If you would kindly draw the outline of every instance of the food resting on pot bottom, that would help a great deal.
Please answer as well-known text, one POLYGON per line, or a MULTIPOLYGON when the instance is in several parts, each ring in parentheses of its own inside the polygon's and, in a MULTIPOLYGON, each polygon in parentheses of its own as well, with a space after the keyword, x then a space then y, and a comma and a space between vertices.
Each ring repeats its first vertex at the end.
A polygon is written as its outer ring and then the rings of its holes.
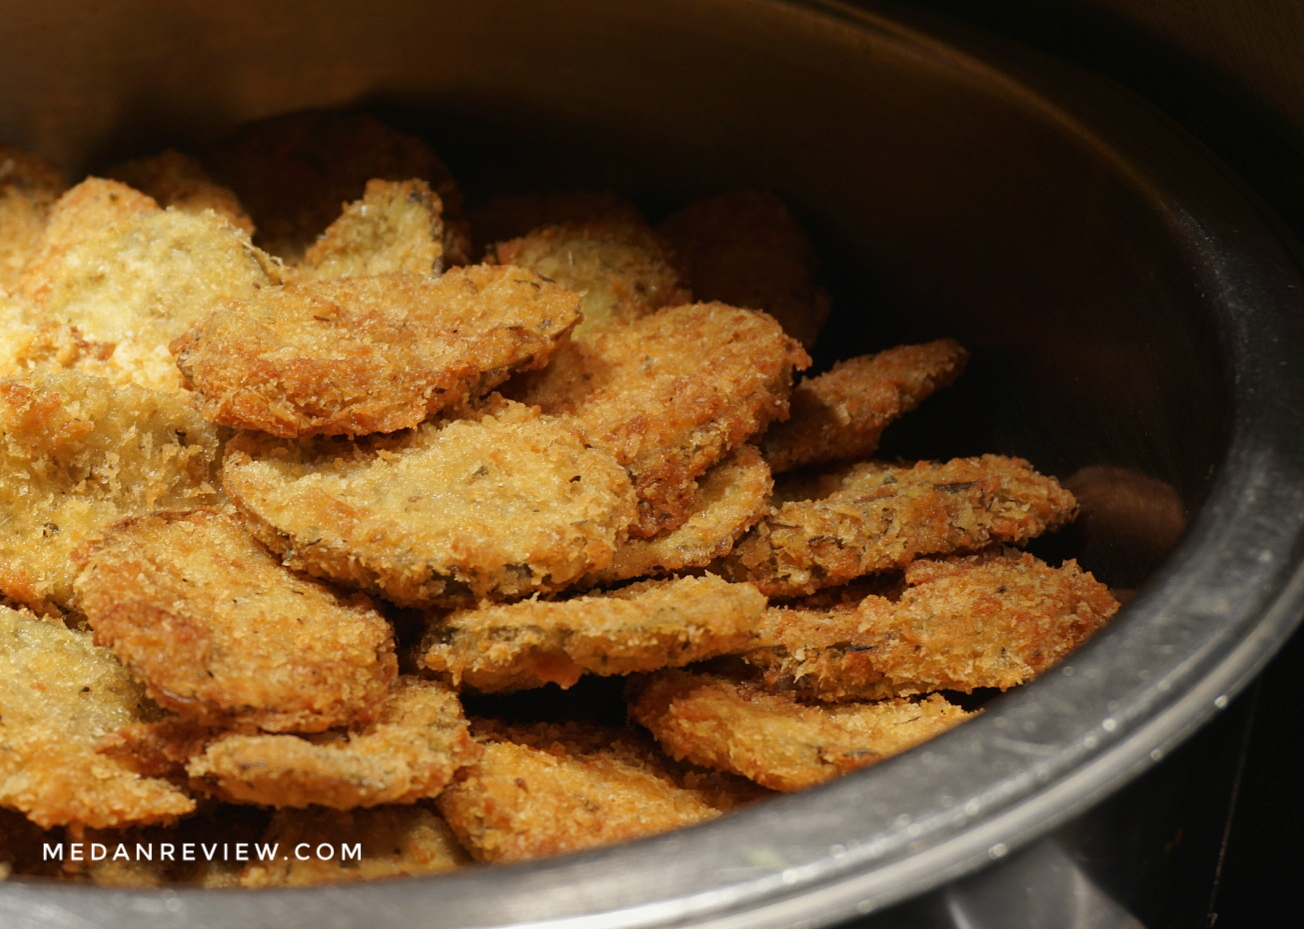
POLYGON ((1023 460, 996 455, 905 463, 872 458, 888 425, 960 376, 968 354, 952 339, 887 349, 802 376, 828 308, 809 241, 773 195, 742 191, 690 204, 656 225, 612 193, 503 194, 468 216, 450 173, 424 144, 365 116, 302 113, 251 124, 202 160, 168 151, 72 185, 36 155, 0 149, 0 642, 0 863, 14 872, 133 886, 187 880, 211 886, 299 884, 440 871, 472 861, 524 860, 703 822, 777 791, 802 789, 906 750, 974 714, 960 695, 1027 682, 1084 640, 1118 609, 1108 589, 1071 561, 1053 567, 1016 547, 1075 518, 1074 496, 1023 460), (619 712, 494 715, 496 694, 514 693, 513 704, 604 677, 619 712), (221 843, 221 855, 147 854, 150 849, 221 843), (297 856, 284 849, 360 849, 360 855, 297 856))

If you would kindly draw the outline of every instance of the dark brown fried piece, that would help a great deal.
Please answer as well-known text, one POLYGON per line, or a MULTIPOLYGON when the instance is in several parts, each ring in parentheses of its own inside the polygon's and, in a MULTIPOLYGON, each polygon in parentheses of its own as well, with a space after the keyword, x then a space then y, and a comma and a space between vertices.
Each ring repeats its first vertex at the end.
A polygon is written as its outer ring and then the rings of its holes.
POLYGON ((1115 613, 1119 606, 1106 587, 1070 560, 1057 570, 1029 554, 1010 551, 914 562, 905 570, 907 588, 896 601, 870 594, 852 608, 827 610, 776 607, 768 610, 753 647, 743 655, 747 661, 763 670, 767 687, 828 701, 883 698, 947 690, 967 692, 986 687, 1006 689, 1033 679, 1087 639, 1115 613))
POLYGON ((720 791, 690 789, 679 785, 658 752, 645 738, 627 730, 576 723, 548 723, 525 726, 477 724, 477 734, 485 741, 483 758, 466 769, 434 802, 472 855, 480 861, 513 862, 605 845, 713 819, 722 811, 709 803, 720 791))
POLYGON ((784 503, 754 527, 716 567, 729 579, 754 581, 767 596, 790 597, 845 583, 862 575, 904 566, 917 557, 978 549, 1000 542, 1018 544, 1068 523, 1075 514, 1076 501, 1054 478, 1040 475, 1021 459, 989 455, 897 467, 875 462, 858 464, 839 476, 837 490, 819 499, 784 503))
POLYGON ((293 574, 253 541, 235 518, 208 509, 139 516, 110 525, 103 536, 75 553, 77 604, 95 632, 96 642, 109 648, 145 685, 150 696, 162 706, 203 724, 217 726, 252 725, 271 732, 313 732, 371 722, 397 676, 392 628, 365 595, 342 596, 318 581, 293 574))
POLYGON ((89 634, 72 631, 53 621, 43 621, 30 614, 0 606, 0 806, 18 810, 44 829, 74 823, 106 829, 136 823, 170 822, 193 811, 195 802, 168 781, 140 775, 123 761, 96 753, 96 747, 106 735, 158 712, 147 703, 142 689, 107 650, 93 646, 89 634))
POLYGON ((731 584, 711 576, 639 583, 618 590, 557 601, 527 601, 454 612, 434 622, 421 647, 426 667, 449 675, 455 687, 464 684, 485 693, 533 688, 552 682, 566 688, 573 686, 585 672, 608 676, 682 665, 735 650, 750 642, 767 600, 750 584, 731 584))
POLYGON ((526 193, 501 192, 493 195, 481 208, 470 210, 470 220, 476 242, 481 248, 523 236, 541 227, 601 219, 622 220, 645 224, 646 219, 637 208, 612 191, 569 190, 526 193))
POLYGON ((321 435, 364 435, 413 427, 433 413, 478 396, 506 379, 513 370, 541 366, 553 355, 559 339, 578 318, 578 301, 572 294, 521 268, 478 266, 452 269, 438 279, 406 273, 310 282, 269 289, 216 310, 171 344, 179 365, 204 399, 200 410, 210 422, 287 437, 321 435))
POLYGON ((52 207, 67 188, 67 179, 61 171, 41 157, 12 147, 0 142, 0 292, 17 290, 22 268, 37 250, 52 207))
POLYGON ((186 764, 193 783, 227 801, 278 807, 302 808, 316 805, 336 809, 410 803, 437 795, 460 768, 475 761, 481 754, 480 746, 471 738, 458 696, 442 684, 403 676, 382 706, 376 722, 351 733, 333 732, 307 736, 228 733, 217 737, 186 764))
POLYGON ((766 315, 717 303, 667 308, 624 325, 616 325, 562 353, 533 383, 525 400, 572 421, 593 445, 610 451, 630 472, 640 497, 640 516, 631 533, 645 538, 681 526, 689 515, 696 479, 734 447, 775 420, 786 418, 793 371, 809 364, 809 356, 766 315))
POLYGON ((443 206, 437 194, 422 180, 395 181, 369 180, 361 199, 345 205, 343 212, 306 252, 297 270, 309 277, 321 280, 401 272, 437 277, 443 271, 446 232, 442 218, 443 206))
POLYGON ((771 789, 786 791, 803 789, 896 755, 948 729, 974 715, 948 703, 938 694, 919 702, 906 700, 814 706, 802 705, 789 694, 772 694, 753 684, 715 675, 671 670, 631 679, 629 691, 631 718, 650 729, 663 748, 673 757, 743 775, 771 789))
POLYGON ((120 163, 106 171, 109 178, 123 183, 153 198, 161 207, 173 207, 188 212, 201 212, 209 208, 252 237, 254 224, 233 192, 214 181, 197 157, 172 149, 166 149, 155 154, 120 163))
POLYGON ((14 875, 45 877, 56 877, 59 873, 59 862, 46 857, 43 846, 47 843, 56 844, 63 840, 63 829, 43 830, 18 812, 0 808, 0 883, 14 875))
POLYGON ((664 220, 659 227, 678 254, 688 282, 697 299, 763 310, 776 318, 787 333, 808 348, 813 345, 830 311, 830 295, 816 283, 817 258, 809 239, 781 201, 771 192, 752 190, 726 194, 693 203, 664 220))
POLYGON ((887 424, 918 406, 929 395, 953 382, 961 373, 969 354, 955 340, 945 339, 920 345, 902 346, 874 354, 838 362, 829 372, 797 383, 790 398, 791 415, 788 420, 770 425, 761 442, 761 450, 772 470, 777 473, 816 464, 871 457, 887 424))

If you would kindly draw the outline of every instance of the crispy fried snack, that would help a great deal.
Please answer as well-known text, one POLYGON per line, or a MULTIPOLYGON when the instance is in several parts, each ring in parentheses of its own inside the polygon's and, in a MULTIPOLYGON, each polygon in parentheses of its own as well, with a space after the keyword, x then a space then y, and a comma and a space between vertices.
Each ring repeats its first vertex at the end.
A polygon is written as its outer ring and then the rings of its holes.
POLYGON ((769 495, 773 486, 770 470, 754 446, 742 445, 737 447, 702 476, 689 503, 687 520, 680 526, 647 539, 630 538, 618 548, 609 567, 585 579, 591 585, 607 584, 636 577, 660 575, 683 569, 705 566, 730 551, 737 539, 770 510, 769 495))
POLYGON ((201 212, 209 208, 251 237, 255 232, 253 222, 231 190, 215 182, 197 157, 170 148, 155 154, 123 162, 109 169, 108 176, 154 198, 161 207, 173 207, 188 212, 201 212))
POLYGON ((948 729, 973 715, 933 694, 923 701, 895 700, 873 703, 847 703, 828 706, 806 706, 789 694, 771 694, 753 684, 716 675, 670 670, 631 679, 628 689, 631 718, 648 728, 672 757, 740 774, 774 790, 789 791, 803 789, 896 755, 948 729))
POLYGON ((454 612, 433 623, 421 647, 427 668, 448 674, 455 686, 466 685, 485 693, 534 688, 550 682, 568 689, 586 672, 608 676, 682 665, 732 651, 750 642, 767 602, 750 584, 731 584, 712 576, 643 582, 614 591, 549 602, 534 600, 454 612))
POLYGON ((288 566, 374 591, 405 606, 463 605, 485 597, 507 598, 560 589, 608 563, 636 511, 630 479, 607 453, 585 447, 572 428, 510 403, 495 415, 423 427, 381 443, 350 443, 335 439, 297 445, 245 435, 229 443, 222 476, 227 491, 249 517, 255 535, 283 557, 288 566))
POLYGON ((751 580, 770 597, 791 597, 847 582, 859 576, 906 565, 918 556, 979 549, 998 541, 1017 544, 1068 523, 1076 512, 1075 499, 1053 478, 1037 474, 1025 460, 992 455, 897 467, 875 462, 857 464, 840 476, 837 490, 817 500, 784 503, 759 524, 717 565, 719 572, 734 580, 751 580))
POLYGON ((0 380, 0 594, 41 611, 70 604, 74 571, 68 557, 72 550, 111 521, 156 510, 211 505, 220 501, 215 472, 218 444, 216 433, 197 413, 170 397, 131 385, 114 385, 70 370, 35 373, 24 381, 0 380))
POLYGON ((239 885, 245 887, 309 886, 438 873, 458 868, 471 860, 446 822, 434 811, 418 806, 386 806, 345 811, 316 809, 277 811, 260 843, 273 849, 268 859, 249 863, 239 875, 239 885), (341 857, 324 858, 310 852, 325 843, 341 857), (360 846, 361 858, 343 859, 341 847, 360 846))
POLYGON ((44 829, 76 822, 98 828, 173 820, 194 810, 193 800, 165 780, 140 776, 123 762, 97 754, 95 747, 105 735, 158 711, 148 705, 141 688, 107 650, 91 645, 90 636, 0 605, 0 806, 18 810, 44 829))
POLYGON ((246 124, 205 161, 216 177, 231 187, 248 208, 258 226, 258 244, 286 260, 298 258, 339 214, 341 204, 361 198, 368 180, 406 181, 414 178, 426 181, 444 204, 444 221, 457 232, 454 245, 445 251, 445 259, 453 264, 465 263, 469 251, 461 195, 449 170, 425 143, 367 115, 304 111, 276 116, 246 124))
POLYGON ((434 803, 475 859, 494 862, 520 861, 609 844, 709 820, 722 812, 707 801, 712 793, 680 787, 653 745, 631 731, 574 723, 511 726, 477 722, 477 733, 485 742, 483 758, 463 771, 434 803))
POLYGON ((169 353, 160 347, 148 349, 134 342, 117 343, 92 341, 84 338, 76 327, 52 321, 38 324, 20 322, 0 323, 0 378, 25 379, 29 373, 41 370, 75 370, 87 375, 102 378, 116 385, 131 384, 184 398, 190 394, 184 378, 169 353))
POLYGON ((342 277, 407 272, 435 277, 443 271, 446 232, 442 218, 443 204, 423 180, 393 181, 369 180, 361 199, 345 205, 343 212, 306 252, 298 270, 313 278, 327 280, 342 277))
POLYGON ((43 158, 0 143, 0 293, 18 289, 21 270, 37 249, 52 207, 68 186, 67 180, 61 171, 43 158))
POLYGON ((624 325, 615 325, 561 354, 532 384, 525 401, 540 405, 545 412, 564 415, 580 429, 591 444, 609 451, 630 471, 639 494, 639 521, 630 533, 646 538, 682 525, 690 512, 696 479, 734 447, 773 421, 786 418, 793 370, 809 365, 809 356, 766 315, 715 303, 667 308, 624 325))
POLYGON ((771 192, 754 190, 726 194, 693 203, 664 220, 659 227, 678 254, 688 283, 697 299, 762 310, 775 317, 792 337, 808 349, 813 345, 830 311, 830 295, 816 283, 817 259, 809 239, 781 201, 771 192))
POLYGON ((538 228, 521 237, 492 245, 485 259, 491 263, 526 267, 582 296, 583 320, 573 333, 578 337, 589 337, 614 322, 629 321, 647 315, 659 308, 687 303, 691 296, 681 283, 667 244, 656 232, 639 219, 609 216, 538 228))
POLYGON ((307 736, 228 733, 217 737, 185 765, 193 784, 231 802, 298 808, 316 805, 336 809, 410 803, 438 794, 460 768, 475 761, 481 754, 480 746, 471 738, 458 696, 443 684, 402 676, 372 725, 350 733, 333 732, 307 736))
POLYGON ((216 309, 171 344, 179 365, 203 397, 202 412, 212 422, 288 437, 319 435, 362 435, 411 428, 433 413, 478 396, 506 379, 513 370, 541 366, 552 356, 560 338, 578 318, 578 300, 572 294, 522 268, 478 266, 452 269, 438 279, 407 273, 311 282, 268 289, 216 309))
POLYGON ((311 732, 371 722, 398 674, 392 628, 365 595, 342 596, 320 582, 295 575, 253 541, 235 517, 201 509, 134 517, 111 525, 100 538, 75 552, 77 606, 85 613, 99 644, 107 646, 145 684, 150 697, 161 705, 207 726, 252 725, 271 732, 311 732))
POLYGON ((969 354, 952 338, 929 343, 897 347, 874 355, 862 356, 837 363, 829 372, 799 382, 790 395, 790 419, 771 425, 761 441, 762 454, 775 473, 822 463, 871 457, 887 424, 918 406, 929 395, 953 382, 961 373, 969 354))
POLYGON ((1117 611, 1118 605, 1107 589, 1071 560, 1056 570, 1031 555, 1010 550, 973 556, 916 560, 905 570, 907 588, 897 601, 870 594, 853 608, 826 610, 775 608, 768 610, 754 645, 743 657, 764 671, 766 687, 827 701, 882 698, 947 690, 970 692, 979 687, 1006 689, 1033 679, 1087 639, 1117 611))

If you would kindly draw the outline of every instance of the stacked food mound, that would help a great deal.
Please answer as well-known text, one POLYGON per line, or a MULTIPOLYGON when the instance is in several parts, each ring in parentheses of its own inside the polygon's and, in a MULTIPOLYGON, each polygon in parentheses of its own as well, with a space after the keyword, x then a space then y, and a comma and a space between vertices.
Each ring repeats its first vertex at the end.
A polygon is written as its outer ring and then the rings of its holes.
POLYGON ((469 862, 529 859, 699 823, 775 792, 801 789, 892 756, 967 719, 955 696, 1029 681, 1093 633, 1118 607, 1106 588, 1070 560, 1055 568, 1016 547, 1073 519, 1075 498, 1025 461, 997 455, 910 463, 873 458, 884 428, 962 374, 967 352, 949 339, 844 360, 820 375, 800 377, 829 308, 808 239, 773 194, 743 191, 693 203, 653 227, 633 206, 608 193, 501 194, 468 218, 451 174, 423 143, 366 116, 304 113, 254 123, 202 160, 168 150, 72 185, 37 156, 0 148, 0 734, 0 869, 110 884, 192 881, 213 886, 299 884, 437 871, 469 862), (516 693, 515 708, 605 676, 615 712, 493 714, 495 694, 516 693), (225 851, 186 861, 147 851, 188 842, 225 851), (288 849, 353 846, 361 858, 288 855, 288 849), (232 859, 239 842, 283 850, 262 860, 232 859))

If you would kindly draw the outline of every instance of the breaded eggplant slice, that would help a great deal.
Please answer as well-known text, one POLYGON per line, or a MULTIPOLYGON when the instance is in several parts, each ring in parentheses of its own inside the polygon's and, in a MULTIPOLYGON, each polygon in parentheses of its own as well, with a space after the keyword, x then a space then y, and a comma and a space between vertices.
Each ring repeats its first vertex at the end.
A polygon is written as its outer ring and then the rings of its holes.
POLYGON ((12 147, 0 142, 0 293, 18 290, 21 270, 37 250, 52 207, 67 188, 67 179, 59 169, 41 157, 12 147))
POLYGON ((1031 555, 1012 550, 972 556, 916 560, 905 570, 906 589, 896 601, 871 594, 852 609, 819 610, 778 607, 768 610, 754 645, 743 657, 764 672, 767 687, 827 701, 905 696, 941 690, 966 692, 989 687, 1004 690, 1033 679, 1087 639, 1117 611, 1118 604, 1105 586, 1071 560, 1057 570, 1031 555))
POLYGON ((264 859, 248 863, 238 876, 239 886, 250 888, 308 886, 440 873, 471 863, 471 859, 445 821, 437 813, 420 805, 348 810, 311 809, 277 811, 259 844, 271 850, 264 859), (332 849, 330 858, 317 852, 323 845, 332 849))
POLYGON ((364 594, 342 595, 316 580, 294 574, 252 539, 234 516, 201 509, 135 517, 112 524, 98 539, 74 553, 76 602, 94 631, 97 644, 106 645, 144 683, 151 698, 164 707, 203 724, 223 727, 252 726, 271 732, 313 732, 371 722, 398 675, 392 628, 364 594))
POLYGON ((476 397, 506 379, 513 370, 544 365, 579 315, 576 296, 522 268, 476 266, 452 269, 438 279, 406 273, 295 284, 264 290, 246 299, 233 301, 208 315, 171 345, 179 366, 203 397, 201 411, 211 423, 261 431, 284 438, 320 435, 364 435, 413 427, 434 413, 476 397))
POLYGON ((1041 475, 1022 459, 988 455, 897 467, 871 461, 855 465, 840 476, 837 490, 817 500, 786 502, 756 525, 715 568, 733 580, 752 580, 769 597, 793 597, 844 583, 863 575, 908 565, 916 557, 977 550, 995 543, 1019 544, 1068 523, 1076 513, 1076 501, 1054 478, 1041 475))
POLYGON ((34 373, 23 380, 0 380, 0 594, 39 610, 70 605, 74 570, 69 558, 71 551, 104 526, 119 519, 156 510, 212 505, 220 501, 215 468, 219 447, 216 433, 195 411, 171 397, 132 385, 115 385, 71 370, 34 373))
POLYGON ((896 755, 941 733, 973 715, 935 695, 918 702, 903 699, 879 702, 810 706, 798 702, 791 694, 771 694, 755 684, 718 675, 671 670, 629 679, 630 718, 648 728, 671 757, 739 774, 773 790, 788 791, 803 789, 896 755))
POLYGON ((227 801, 276 807, 305 808, 313 805, 339 809, 409 803, 438 794, 460 768, 479 759, 481 747, 471 738, 458 696, 444 684, 401 676, 375 722, 360 730, 312 735, 226 733, 215 738, 185 766, 194 784, 227 801))
POLYGON ((607 565, 636 512, 635 497, 627 475, 608 453, 588 447, 564 422, 542 418, 520 404, 510 404, 494 415, 424 426, 382 442, 352 443, 336 439, 296 444, 244 435, 229 443, 223 469, 223 486, 249 518, 254 534, 282 557, 287 566, 373 591, 403 606, 466 605, 482 598, 503 599, 562 589, 581 577, 607 565))
POLYGON ((887 424, 918 406, 928 396, 953 382, 963 370, 968 354, 955 340, 945 339, 923 344, 903 346, 837 363, 829 372, 799 382, 790 395, 790 418, 770 426, 760 443, 765 459, 775 474, 815 464, 871 457, 887 424))
POLYGON ((659 227, 677 253, 689 285, 698 300, 716 301, 766 311, 780 322, 786 332, 809 349, 814 343, 830 311, 830 296, 816 281, 818 262, 809 238, 781 201, 772 192, 753 190, 725 194, 693 203, 665 219, 659 227))
POLYGON ((360 199, 369 180, 404 181, 417 178, 427 182, 443 203, 445 224, 456 233, 444 255, 451 264, 463 264, 469 251, 461 195, 449 170, 425 143, 366 114, 302 111, 272 117, 245 124, 204 161, 217 179, 231 187, 250 211, 258 227, 257 240, 261 247, 287 260, 297 259, 339 215, 341 204, 360 199))
POLYGON ((614 322, 629 321, 647 315, 659 308, 687 303, 691 296, 681 283, 669 249, 661 236, 640 220, 616 216, 542 227, 520 237, 491 246, 485 259, 491 263, 525 267, 582 296, 583 319, 573 332, 576 337, 590 336, 614 322))
POLYGON ((196 213, 211 209, 252 237, 255 226, 233 191, 215 182, 197 157, 170 148, 160 152, 120 163, 107 171, 108 176, 152 197, 163 207, 174 207, 183 211, 196 213))
POLYGON ((40 324, 20 323, 0 324, 0 378, 24 378, 28 373, 43 370, 73 370, 117 384, 131 384, 187 399, 191 394, 171 355, 160 346, 150 350, 134 342, 117 343, 92 341, 83 337, 77 327, 50 321, 40 324))
POLYGON ((434 803, 475 859, 490 862, 522 861, 619 842, 713 819, 722 811, 709 803, 710 792, 690 789, 678 784, 654 745, 632 731, 579 723, 516 725, 477 723, 477 735, 485 741, 483 758, 465 769, 434 803))
POLYGON ((700 478, 689 505, 687 520, 680 526, 647 539, 629 538, 618 548, 609 566, 586 579, 586 583, 593 585, 607 584, 637 577, 662 575, 687 568, 702 567, 727 554, 738 538, 769 511, 773 481, 768 467, 754 446, 743 445, 736 448, 700 478))
POLYGON ((611 190, 545 190, 526 193, 514 192, 499 192, 494 194, 479 208, 471 210, 469 216, 476 242, 481 248, 523 236, 541 227, 600 219, 621 219, 645 224, 646 219, 636 207, 611 190))
POLYGON ((565 351, 532 383, 525 400, 574 423, 594 446, 610 451, 630 473, 639 494, 639 519, 631 534, 646 538, 682 525, 688 517, 697 478, 733 448, 771 423, 786 418, 793 372, 809 365, 809 357, 770 316, 717 303, 667 308, 623 325, 615 325, 565 351))
POLYGON ((534 688, 550 682, 569 689, 586 673, 608 676, 679 666, 735 650, 751 642, 767 601, 751 584, 732 584, 711 576, 642 582, 614 591, 558 601, 529 600, 454 612, 434 622, 421 647, 426 667, 448 675, 454 686, 467 685, 481 692, 500 692, 534 688))
POLYGON ((442 219, 443 203, 424 180, 397 181, 368 180, 362 199, 346 204, 342 214, 322 234, 307 252, 297 270, 308 277, 323 280, 345 277, 405 272, 435 277, 444 271, 445 228, 442 219))
POLYGON ((107 650, 93 646, 90 634, 77 632, 0 605, 0 807, 16 809, 43 828, 76 823, 101 829, 137 823, 169 822, 194 810, 193 800, 166 780, 140 776, 127 763, 96 753, 98 741, 118 729, 157 713, 146 701, 143 690, 107 650))

